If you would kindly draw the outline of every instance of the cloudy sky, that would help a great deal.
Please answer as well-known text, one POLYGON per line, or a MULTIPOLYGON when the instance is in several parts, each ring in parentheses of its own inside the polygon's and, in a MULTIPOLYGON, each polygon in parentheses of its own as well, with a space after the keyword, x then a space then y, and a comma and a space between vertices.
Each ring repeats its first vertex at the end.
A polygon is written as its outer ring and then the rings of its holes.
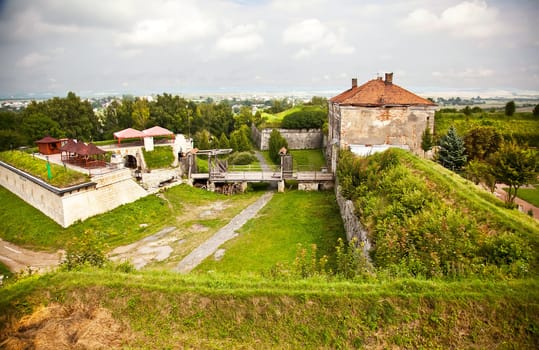
POLYGON ((349 88, 351 77, 357 77, 360 83, 387 72, 395 72, 395 84, 422 91, 482 89, 539 90, 539 0, 439 0, 435 1, 343 0, 122 0, 105 1, 84 0, 0 0, 0 96, 28 93, 65 95, 68 90, 84 96, 101 93, 173 93, 275 91, 341 91, 349 88))

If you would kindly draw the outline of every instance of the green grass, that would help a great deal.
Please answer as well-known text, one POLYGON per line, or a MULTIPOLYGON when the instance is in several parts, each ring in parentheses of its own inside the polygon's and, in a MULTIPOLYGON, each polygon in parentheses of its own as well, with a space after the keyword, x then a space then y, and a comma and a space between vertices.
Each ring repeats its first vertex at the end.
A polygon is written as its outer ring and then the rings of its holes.
POLYGON ((517 193, 517 197, 537 207, 539 207, 539 185, 538 187, 537 185, 532 188, 520 188, 517 193))
POLYGON ((475 113, 469 116, 464 115, 464 113, 450 113, 446 112, 442 113, 438 112, 435 118, 435 133, 438 138, 446 133, 451 125, 454 125, 459 135, 463 136, 471 129, 478 126, 494 126, 505 138, 514 137, 520 142, 526 143, 532 147, 539 147, 539 118, 534 117, 530 112, 516 112, 512 117, 505 116, 503 112, 491 112, 475 113))
POLYGON ((262 273, 267 272, 278 263, 292 263, 297 253, 298 244, 310 249, 311 244, 316 244, 320 255, 333 256, 338 238, 344 238, 344 231, 338 208, 335 201, 335 195, 331 192, 311 192, 290 191, 283 193, 276 193, 272 199, 259 213, 257 217, 251 220, 238 231, 239 236, 223 245, 226 252, 224 258, 217 263, 213 258, 208 258, 203 264, 198 267, 196 271, 206 271, 211 270, 233 274, 248 272, 262 273))
POLYGON ((3 278, 10 278, 13 274, 8 268, 7 266, 0 262, 0 275, 3 276, 5 277, 3 278))
POLYGON ((293 348, 320 349, 357 348, 361 349, 384 348, 442 349, 489 348, 534 349, 539 345, 539 309, 538 298, 539 282, 535 280, 489 281, 471 280, 451 282, 404 279, 363 283, 300 280, 278 281, 256 277, 231 278, 219 275, 182 275, 164 272, 151 272, 126 274, 105 270, 87 270, 78 272, 63 272, 31 277, 5 286, 0 294, 0 342, 18 329, 16 320, 46 305, 61 304, 65 313, 85 317, 84 308, 107 308, 117 321, 128 326, 127 337, 123 332, 116 335, 123 339, 125 348, 174 348, 178 346, 189 348, 233 348, 284 349, 293 348))
MULTIPOLYGON (((289 152, 293 157, 293 164, 294 170, 303 171, 319 171, 321 168, 326 166, 325 159, 321 149, 310 149, 306 150, 289 150, 289 152)), ((277 165, 269 158, 269 151, 260 151, 266 161, 268 165, 277 165)))
MULTIPOLYGON (((236 212, 256 199, 257 193, 252 193, 230 197, 190 187, 186 185, 179 185, 166 190, 160 195, 150 195, 128 204, 119 207, 106 213, 89 218, 82 222, 78 222, 65 229, 43 214, 4 188, 0 186, 0 200, 3 204, 0 213, 2 224, 0 228, 0 238, 16 244, 37 249, 53 250, 65 247, 66 243, 76 237, 82 237, 88 230, 99 234, 104 243, 110 248, 130 243, 152 234, 167 226, 174 226, 179 224, 192 225, 192 219, 188 218, 189 212, 185 206, 200 206, 209 204, 217 200, 230 200, 232 209, 236 212), (144 223, 147 227, 140 227, 144 223)), ((220 222, 221 226, 226 224, 226 219, 220 222)))
POLYGON ((174 156, 173 151, 171 146, 162 146, 158 147, 155 147, 154 150, 149 152, 143 149, 143 153, 147 168, 153 169, 166 168, 171 167, 172 163, 174 160, 174 156))
POLYGON ((4 152, 0 152, 0 160, 34 176, 39 178, 48 183, 56 187, 63 188, 87 182, 90 180, 88 175, 73 170, 56 164, 50 163, 52 177, 49 181, 46 163, 46 161, 32 156, 32 155, 19 151, 6 151, 4 152))

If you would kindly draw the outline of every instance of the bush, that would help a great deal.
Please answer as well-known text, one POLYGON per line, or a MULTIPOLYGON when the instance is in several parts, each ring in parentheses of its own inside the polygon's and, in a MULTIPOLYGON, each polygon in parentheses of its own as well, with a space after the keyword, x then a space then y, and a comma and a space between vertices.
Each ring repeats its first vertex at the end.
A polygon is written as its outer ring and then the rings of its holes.
POLYGON ((246 165, 250 164, 255 161, 256 161, 256 156, 255 156, 249 152, 236 152, 232 154, 231 154, 228 159, 228 163, 231 165, 246 165))
POLYGON ((284 117, 281 124, 282 128, 289 129, 304 129, 321 128, 326 120, 327 118, 327 113, 319 108, 314 108, 305 108, 304 109, 290 114, 284 117))
POLYGON ((86 230, 82 238, 76 238, 69 242, 66 251, 66 258, 62 265, 65 269, 70 270, 78 269, 87 266, 102 267, 107 261, 105 253, 105 247, 101 240, 91 231, 86 230))
POLYGON ((275 129, 273 129, 270 135, 269 144, 269 155, 271 160, 276 164, 280 164, 280 156, 279 152, 282 147, 288 147, 288 144, 285 138, 281 135, 279 131, 275 129))

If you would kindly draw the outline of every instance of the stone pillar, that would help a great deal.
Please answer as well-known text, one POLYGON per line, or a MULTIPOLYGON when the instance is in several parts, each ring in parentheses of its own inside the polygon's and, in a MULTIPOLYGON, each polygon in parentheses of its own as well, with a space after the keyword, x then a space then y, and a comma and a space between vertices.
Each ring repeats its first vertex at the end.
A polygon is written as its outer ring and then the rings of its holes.
POLYGON ((284 192, 285 187, 285 183, 284 180, 280 180, 279 182, 278 180, 278 192, 284 192))
POLYGON ((153 137, 144 137, 144 146, 146 151, 149 152, 154 150, 154 146, 153 137))
POLYGON ((242 193, 243 193, 247 190, 248 186, 248 184, 245 180, 244 182, 241 182, 240 187, 242 193))

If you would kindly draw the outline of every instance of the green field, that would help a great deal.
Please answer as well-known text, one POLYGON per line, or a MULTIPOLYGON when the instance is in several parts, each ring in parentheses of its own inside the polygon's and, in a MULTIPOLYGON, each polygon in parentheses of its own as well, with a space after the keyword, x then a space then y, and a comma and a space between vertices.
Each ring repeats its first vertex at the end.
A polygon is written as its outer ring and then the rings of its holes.
POLYGON ((260 273, 267 272, 278 263, 292 264, 297 253, 297 244, 310 248, 312 244, 316 244, 320 255, 333 256, 338 237, 344 239, 344 231, 338 208, 334 199, 334 194, 330 192, 312 192, 291 191, 284 193, 276 193, 273 198, 261 211, 256 218, 250 221, 238 231, 238 237, 224 244, 222 248, 226 249, 226 253, 222 261, 215 261, 212 257, 207 260, 195 270, 200 272, 213 271, 230 274, 253 273, 260 273))
POLYGON ((530 188, 520 188, 517 193, 517 197, 537 207, 539 207, 539 185, 535 185, 530 188))
POLYGON ((160 147, 155 147, 153 151, 149 152, 143 149, 143 153, 146 165, 149 169, 154 169, 167 168, 171 167, 174 160, 174 154, 171 146, 158 146, 160 147))

